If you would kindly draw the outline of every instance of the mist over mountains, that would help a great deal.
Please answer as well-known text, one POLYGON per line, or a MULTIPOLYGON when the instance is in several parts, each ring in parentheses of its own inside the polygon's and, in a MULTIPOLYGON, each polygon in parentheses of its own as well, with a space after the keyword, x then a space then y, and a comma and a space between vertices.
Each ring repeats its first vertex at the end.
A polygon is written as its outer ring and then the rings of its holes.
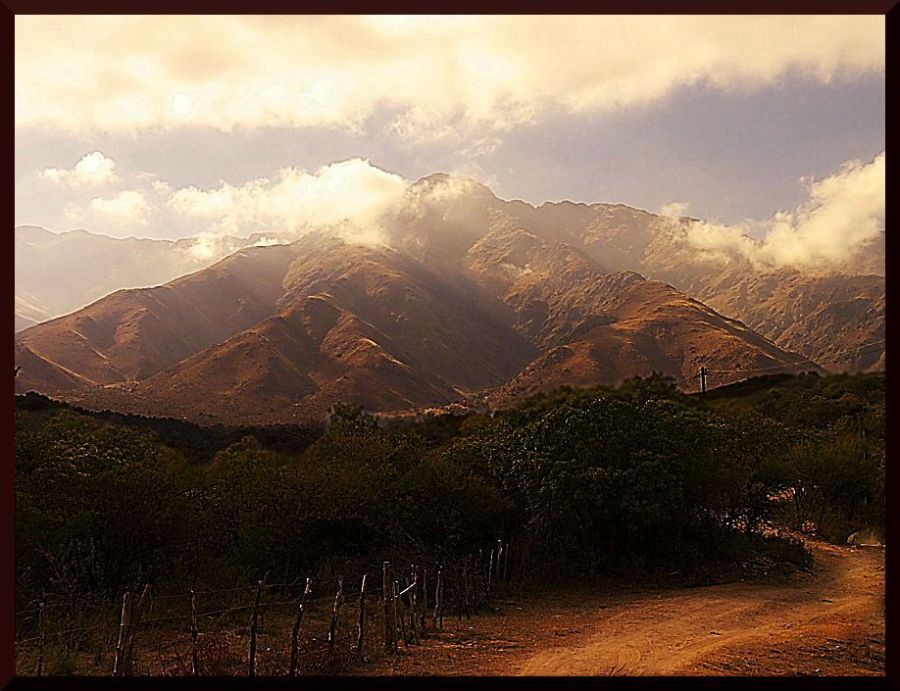
POLYGON ((854 244, 843 261, 811 266, 763 265, 742 253, 712 253, 692 241, 698 220, 672 215, 658 215, 619 204, 529 203, 499 199, 489 188, 469 178, 438 174, 408 185, 393 202, 355 219, 281 235, 287 244, 270 245, 272 233, 243 240, 224 234, 177 241, 114 240, 81 232, 56 235, 32 228, 17 228, 17 324, 87 307, 20 332, 16 338, 17 391, 35 390, 91 407, 212 421, 279 422, 321 417, 335 402, 353 402, 375 411, 392 412, 458 403, 496 405, 555 386, 609 383, 658 370, 676 378, 684 389, 697 389, 699 367, 709 367, 712 387, 761 371, 862 370, 884 367, 883 351, 867 345, 884 338, 884 231, 854 244))
POLYGON ((34 226, 17 226, 15 230, 15 324, 16 331, 82 307, 118 289, 157 285, 182 275, 205 267, 238 249, 257 240, 227 236, 187 238, 178 240, 165 240, 141 238, 114 238, 81 230, 56 233, 34 226))

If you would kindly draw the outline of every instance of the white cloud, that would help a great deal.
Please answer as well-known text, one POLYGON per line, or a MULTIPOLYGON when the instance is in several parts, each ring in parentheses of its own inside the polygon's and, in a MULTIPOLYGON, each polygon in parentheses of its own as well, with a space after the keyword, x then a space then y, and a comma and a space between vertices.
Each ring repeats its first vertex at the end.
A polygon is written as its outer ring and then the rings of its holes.
POLYGON ((679 218, 685 216, 690 206, 689 202, 677 201, 672 201, 662 206, 659 213, 663 216, 673 218, 679 218))
POLYGON ((408 184, 401 177, 384 171, 361 159, 353 159, 325 166, 313 173, 296 168, 283 169, 275 178, 262 178, 239 186, 223 183, 218 188, 206 189, 187 187, 173 191, 167 202, 169 210, 180 216, 207 224, 210 232, 243 235, 255 232, 274 232, 295 237, 315 227, 338 227, 347 238, 363 242, 377 242, 381 215, 400 201, 408 184))
POLYGON ((97 150, 81 158, 72 169, 46 168, 40 172, 40 177, 55 182, 68 184, 74 186, 106 184, 116 179, 116 163, 97 150))
POLYGON ((419 202, 430 203, 435 202, 440 203, 470 194, 481 183, 469 175, 455 171, 447 175, 439 175, 428 178, 419 185, 413 188, 411 193, 406 200, 407 204, 413 205, 419 202))
POLYGON ((211 232, 201 232, 193 238, 193 242, 187 249, 188 253, 195 259, 200 262, 210 262, 223 256, 229 253, 229 249, 234 249, 231 243, 221 236, 211 232))
POLYGON ((885 155, 883 151, 870 162, 853 161, 846 163, 837 173, 818 181, 808 181, 808 199, 794 211, 780 212, 768 221, 729 226, 704 222, 693 222, 685 228, 685 241, 703 257, 718 260, 740 257, 747 259, 758 269, 775 269, 785 267, 804 269, 839 269, 862 248, 877 238, 884 231, 885 215, 885 155), (753 235, 762 235, 757 240, 753 235))
POLYGON ((369 117, 383 108, 396 112, 393 130, 407 138, 432 138, 467 129, 485 138, 558 109, 591 113, 652 102, 685 85, 704 84, 720 89, 754 89, 778 83, 789 74, 824 82, 884 71, 884 16, 414 16, 405 18, 362 16, 19 16, 15 20, 16 125, 71 131, 126 131, 200 125, 224 130, 280 126, 325 126, 360 130, 369 117))
POLYGON ((253 245, 254 246, 269 246, 281 244, 285 241, 283 239, 276 237, 264 236, 257 238, 253 245))
POLYGON ((150 208, 147 198, 141 192, 133 190, 124 190, 108 198, 95 198, 90 201, 89 208, 93 211, 119 224, 130 225, 145 225, 150 208))
MULTIPOLYGON (((236 185, 225 182, 205 190, 194 186, 177 188, 149 173, 135 176, 135 189, 123 190, 112 196, 94 198, 84 206, 71 206, 66 213, 69 219, 117 236, 133 233, 135 225, 150 229, 175 229, 196 237, 188 251, 200 261, 221 257, 232 247, 224 236, 245 237, 254 233, 264 234, 257 244, 287 242, 313 230, 333 231, 352 243, 379 244, 385 242, 383 219, 401 208, 414 214, 431 205, 474 193, 482 175, 454 170, 452 175, 434 175, 414 185, 402 177, 373 166, 368 160, 355 158, 321 167, 314 171, 286 167, 275 175, 236 185)), ((674 201, 662 206, 661 215, 672 219, 671 227, 686 249, 699 259, 723 262, 744 258, 760 270, 790 267, 806 270, 845 268, 859 250, 883 234, 885 213, 885 153, 868 162, 850 161, 832 175, 819 180, 801 180, 806 187, 806 200, 792 211, 781 211, 769 219, 729 225, 687 219, 688 202, 674 201)))

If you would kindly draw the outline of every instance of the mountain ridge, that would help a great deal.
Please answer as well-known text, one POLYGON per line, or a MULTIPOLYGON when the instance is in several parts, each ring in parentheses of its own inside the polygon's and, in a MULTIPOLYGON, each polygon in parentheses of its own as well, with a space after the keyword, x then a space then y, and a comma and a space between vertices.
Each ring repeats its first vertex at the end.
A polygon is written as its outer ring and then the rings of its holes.
POLYGON ((426 267, 396 251, 351 245, 338 240, 305 239, 292 244, 242 250, 210 267, 157 288, 119 291, 76 313, 26 330, 17 337, 17 361, 24 365, 15 383, 18 391, 34 389, 89 408, 217 422, 277 423, 322 418, 334 403, 349 401, 379 412, 443 406, 483 398, 502 404, 552 384, 614 383, 625 376, 656 368, 682 379, 699 359, 738 367, 742 363, 797 369, 797 358, 747 330, 742 333, 725 317, 669 286, 632 273, 606 273, 588 257, 564 244, 537 243, 531 248, 551 266, 576 262, 576 271, 528 287, 538 291, 523 302, 509 302, 506 322, 495 316, 503 311, 474 309, 474 297, 487 295, 476 279, 497 283, 487 264, 467 278, 461 273, 453 285, 430 273, 426 267), (540 331, 529 327, 529 305, 546 297, 554 298, 540 331), (552 362, 545 354, 563 349, 590 353, 584 361, 552 362), (663 331, 686 328, 691 334, 666 339, 663 331), (724 331, 736 334, 724 346, 716 341, 724 331), (538 366, 544 375, 537 379, 522 379, 538 366), (250 276, 258 298, 251 301, 250 276))
MULTIPOLYGON (((503 201, 474 179, 435 174, 410 185, 400 206, 387 212, 378 226, 379 242, 361 244, 342 239, 339 230, 310 233, 288 244, 242 248, 213 264, 155 287, 119 290, 71 314, 26 329, 16 337, 17 392, 32 388, 92 407, 115 407, 141 413, 233 421, 232 415, 264 423, 324 415, 330 405, 345 400, 383 411, 483 400, 499 405, 553 386, 614 383, 633 375, 661 371, 691 389, 701 366, 738 376, 756 370, 821 370, 816 362, 833 368, 868 369, 883 367, 883 355, 843 360, 839 352, 884 336, 884 278, 874 275, 812 274, 790 270, 762 272, 739 262, 725 265, 695 260, 682 241, 689 219, 672 219, 621 204, 503 201)), ((878 244, 859 266, 878 266, 878 244)))

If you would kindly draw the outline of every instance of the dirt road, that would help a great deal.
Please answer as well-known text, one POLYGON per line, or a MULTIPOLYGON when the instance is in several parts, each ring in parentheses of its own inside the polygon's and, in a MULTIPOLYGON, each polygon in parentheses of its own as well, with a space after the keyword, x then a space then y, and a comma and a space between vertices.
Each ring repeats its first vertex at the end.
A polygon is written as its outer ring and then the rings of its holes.
POLYGON ((549 595, 539 601, 503 602, 501 612, 479 616, 467 621, 445 620, 445 632, 394 658, 382 660, 364 673, 398 674, 553 675, 876 675, 884 673, 884 551, 880 548, 847 548, 816 544, 814 573, 794 576, 786 583, 734 583, 699 588, 643 590, 619 587, 597 592, 590 590, 549 595))

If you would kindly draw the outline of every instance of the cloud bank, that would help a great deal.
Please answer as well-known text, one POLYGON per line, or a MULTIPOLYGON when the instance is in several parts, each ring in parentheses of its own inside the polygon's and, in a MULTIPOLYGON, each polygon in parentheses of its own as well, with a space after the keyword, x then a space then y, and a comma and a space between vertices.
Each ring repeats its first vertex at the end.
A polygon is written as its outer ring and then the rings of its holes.
POLYGON ((258 179, 239 186, 223 183, 215 189, 182 188, 174 191, 166 202, 167 207, 178 215, 201 222, 213 233, 245 235, 255 232, 275 232, 287 237, 295 237, 315 227, 339 227, 348 238, 363 242, 375 242, 379 218, 384 212, 398 203, 404 194, 407 184, 400 176, 382 170, 361 159, 353 159, 324 166, 313 173, 295 168, 282 169, 276 177, 258 179))
MULTIPOLYGON (((70 205, 66 216, 92 229, 118 236, 140 233, 157 237, 162 229, 175 229, 175 236, 195 237, 191 252, 200 260, 224 254, 235 238, 261 234, 261 244, 291 241, 313 230, 335 233, 351 243, 378 244, 386 242, 384 220, 397 212, 420 214, 431 204, 440 204, 455 197, 487 193, 475 178, 458 174, 431 176, 415 183, 374 166, 367 159, 353 158, 308 171, 297 167, 284 168, 276 174, 237 185, 223 181, 210 188, 176 187, 150 173, 126 174, 119 182, 127 188, 100 197, 89 187, 80 191, 84 201, 70 205)), ((833 174, 822 179, 802 179, 806 199, 792 211, 782 211, 765 220, 730 225, 687 218, 688 202, 665 203, 659 213, 673 220, 671 227, 676 239, 699 261, 729 262, 742 259, 758 270, 789 268, 804 270, 833 270, 847 267, 857 252, 883 235, 885 224, 885 152, 868 161, 849 161, 833 174)), ((115 171, 116 163, 99 151, 80 159, 103 163, 96 167, 115 171)))
POLYGON ((747 259, 756 269, 794 268, 804 270, 841 268, 858 251, 879 238, 885 228, 885 154, 883 151, 870 162, 848 161, 838 172, 824 179, 807 181, 807 200, 793 211, 779 213, 767 221, 737 225, 724 225, 699 221, 689 223, 685 230, 685 240, 704 260, 727 261, 737 258, 747 259))
POLYGON ((394 113, 388 128, 404 139, 439 138, 458 131, 477 132, 489 148, 492 135, 557 111, 596 113, 650 103, 683 86, 701 84, 724 90, 743 90, 775 85, 792 75, 824 82, 884 71, 884 17, 872 16, 488 16, 326 16, 17 16, 15 20, 16 126, 71 132, 134 132, 190 126, 229 131, 240 128, 324 126, 361 131, 376 112, 394 113))
MULTIPOLYGON (((282 169, 272 176, 260 178, 237 185, 222 181, 216 186, 205 188, 194 186, 177 187, 151 173, 126 171, 119 181, 123 189, 98 196, 96 188, 82 187, 72 190, 75 197, 63 212, 67 220, 115 237, 135 235, 153 237, 196 237, 194 252, 199 260, 221 254, 223 238, 264 234, 263 244, 291 241, 313 229, 327 230, 353 242, 378 243, 382 241, 380 220, 385 213, 398 207, 409 186, 408 180, 370 164, 368 160, 356 158, 323 166, 313 172, 295 167, 282 169)), ((115 161, 98 152, 99 156, 115 169, 115 161)), ((443 186, 435 194, 446 193, 443 186)))

